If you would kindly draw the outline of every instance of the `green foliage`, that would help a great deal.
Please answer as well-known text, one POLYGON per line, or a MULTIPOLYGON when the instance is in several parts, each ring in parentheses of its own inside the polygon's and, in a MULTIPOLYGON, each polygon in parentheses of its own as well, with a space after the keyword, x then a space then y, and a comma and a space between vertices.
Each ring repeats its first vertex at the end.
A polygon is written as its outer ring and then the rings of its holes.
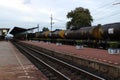
POLYGON ((108 43, 110 48, 118 48, 119 44, 119 42, 110 42, 108 43))
POLYGON ((67 17, 68 18, 72 20, 70 21, 68 21, 66 25, 67 27, 65 28, 70 29, 71 27, 71 26, 75 28, 76 29, 80 28, 81 27, 91 26, 91 22, 93 21, 92 16, 91 17, 90 13, 88 9, 81 8, 83 7, 80 7, 76 8, 77 9, 70 11, 72 12, 68 12, 67 17))
POLYGON ((83 41, 81 40, 76 40, 77 45, 82 45, 83 43, 83 41))
POLYGON ((49 29, 45 27, 43 27, 42 31, 49 31, 49 29))
POLYGON ((30 38, 30 40, 39 40, 39 38, 30 38))

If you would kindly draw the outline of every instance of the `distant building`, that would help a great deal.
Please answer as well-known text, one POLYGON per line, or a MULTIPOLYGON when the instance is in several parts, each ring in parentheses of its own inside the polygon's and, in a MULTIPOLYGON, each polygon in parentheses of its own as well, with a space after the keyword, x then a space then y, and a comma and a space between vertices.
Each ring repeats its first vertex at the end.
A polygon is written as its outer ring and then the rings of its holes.
POLYGON ((0 40, 4 40, 6 35, 7 35, 7 34, 9 30, 9 28, 0 28, 0 40))

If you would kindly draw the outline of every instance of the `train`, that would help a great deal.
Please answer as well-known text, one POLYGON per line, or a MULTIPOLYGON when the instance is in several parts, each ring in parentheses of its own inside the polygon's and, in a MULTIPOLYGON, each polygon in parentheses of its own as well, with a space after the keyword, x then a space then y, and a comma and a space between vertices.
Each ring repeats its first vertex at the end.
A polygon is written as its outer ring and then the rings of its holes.
POLYGON ((86 27, 82 27, 78 29, 77 30, 72 28, 67 30, 63 30, 57 29, 54 31, 46 31, 42 32, 30 33, 20 35, 20 34, 16 36, 15 37, 15 38, 20 39, 20 38, 22 39, 26 39, 26 35, 27 37, 27 39, 30 40, 48 41, 53 42, 59 42, 65 44, 69 44, 74 45, 79 44, 89 47, 99 48, 103 48, 105 49, 109 47, 110 47, 110 43, 117 43, 117 47, 120 48, 120 22, 116 23, 112 23, 103 25, 91 26, 86 27))

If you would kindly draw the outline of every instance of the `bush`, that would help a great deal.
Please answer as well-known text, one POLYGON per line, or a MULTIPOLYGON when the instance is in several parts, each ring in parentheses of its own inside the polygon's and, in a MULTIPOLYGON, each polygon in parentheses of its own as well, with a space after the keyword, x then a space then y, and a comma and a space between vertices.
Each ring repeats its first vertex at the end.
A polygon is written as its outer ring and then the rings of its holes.
POLYGON ((82 45, 83 43, 83 41, 81 40, 76 40, 77 45, 82 45))
POLYGON ((55 40, 59 43, 63 41, 60 39, 55 40))
POLYGON ((110 42, 108 43, 110 48, 118 48, 119 44, 118 42, 110 42))

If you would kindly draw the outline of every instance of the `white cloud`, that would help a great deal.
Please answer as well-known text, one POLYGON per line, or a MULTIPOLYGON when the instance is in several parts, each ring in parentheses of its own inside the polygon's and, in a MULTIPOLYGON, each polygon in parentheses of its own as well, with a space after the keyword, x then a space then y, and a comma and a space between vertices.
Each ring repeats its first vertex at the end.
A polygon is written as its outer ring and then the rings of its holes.
POLYGON ((24 0, 24 2, 22 3, 26 4, 30 4, 31 2, 31 0, 24 0))
POLYGON ((0 7, 9 8, 10 9, 14 9, 20 11, 30 11, 32 8, 28 5, 23 4, 24 0, 0 0, 0 7))
POLYGON ((20 24, 20 26, 24 25, 25 24, 35 24, 40 23, 40 25, 44 25, 49 27, 50 25, 50 16, 52 13, 53 17, 53 21, 55 22, 54 26, 65 26, 67 20, 66 17, 67 13, 76 8, 77 7, 81 7, 88 8, 90 11, 92 15, 95 20, 93 23, 93 24, 97 24, 101 23, 104 24, 109 22, 116 21, 120 21, 119 15, 118 15, 111 17, 107 17, 108 16, 113 14, 117 14, 120 13, 119 9, 120 7, 120 6, 115 6, 111 5, 114 0, 105 0, 107 1, 101 0, 100 1, 94 0, 0 0, 0 25, 4 25, 9 27, 10 26, 15 26, 16 24, 20 24), (98 19, 102 18, 101 19, 101 20, 98 19), (103 17, 105 17, 106 15, 106 18, 103 17), (114 19, 114 21, 113 20, 111 19, 114 19), (4 23, 6 24, 1 24, 4 23), (109 3, 111 4, 108 4, 109 3), (103 18, 105 19, 102 19, 103 18))
POLYGON ((20 20, 27 22, 35 22, 34 18, 26 16, 27 17, 22 17, 22 19, 20 20))
POLYGON ((55 12, 49 8, 39 8, 38 11, 39 13, 47 15, 51 15, 51 14, 55 15, 55 12))

